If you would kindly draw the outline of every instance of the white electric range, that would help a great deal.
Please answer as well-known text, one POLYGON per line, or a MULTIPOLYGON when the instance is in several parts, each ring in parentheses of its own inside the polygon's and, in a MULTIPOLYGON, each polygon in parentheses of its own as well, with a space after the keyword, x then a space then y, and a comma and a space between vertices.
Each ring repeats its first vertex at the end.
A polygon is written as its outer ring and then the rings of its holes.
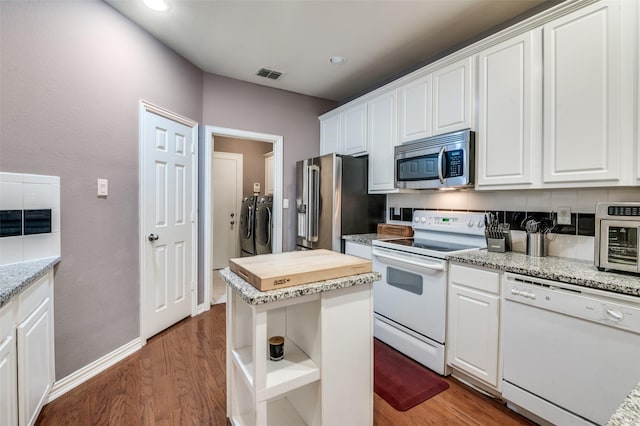
POLYGON ((382 274, 382 280, 374 285, 374 336, 441 375, 448 374, 445 363, 445 335, 448 270, 447 255, 486 247, 484 232, 484 213, 478 213, 417 210, 413 213, 414 238, 372 241, 372 253, 373 269, 382 274))

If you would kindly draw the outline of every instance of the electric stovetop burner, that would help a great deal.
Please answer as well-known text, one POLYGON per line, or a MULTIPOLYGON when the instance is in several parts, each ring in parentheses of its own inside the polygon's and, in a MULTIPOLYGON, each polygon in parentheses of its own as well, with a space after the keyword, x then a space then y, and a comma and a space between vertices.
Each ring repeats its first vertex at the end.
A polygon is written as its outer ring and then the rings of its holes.
POLYGON ((440 241, 426 240, 411 238, 407 238, 405 239, 395 239, 386 241, 389 243, 394 244, 427 250, 442 252, 449 252, 479 248, 477 246, 473 246, 440 241))

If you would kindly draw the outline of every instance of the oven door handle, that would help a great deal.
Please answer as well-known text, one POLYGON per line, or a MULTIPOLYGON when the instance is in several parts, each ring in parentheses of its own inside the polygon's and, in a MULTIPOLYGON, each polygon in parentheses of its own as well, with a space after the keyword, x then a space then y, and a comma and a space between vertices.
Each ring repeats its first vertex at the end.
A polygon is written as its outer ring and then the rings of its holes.
POLYGON ((421 268, 437 271, 444 271, 445 269, 442 264, 422 262, 415 261, 404 259, 399 259, 395 257, 382 254, 378 253, 374 253, 374 256, 378 258, 384 259, 391 262, 396 265, 400 265, 405 264, 410 265, 421 268))

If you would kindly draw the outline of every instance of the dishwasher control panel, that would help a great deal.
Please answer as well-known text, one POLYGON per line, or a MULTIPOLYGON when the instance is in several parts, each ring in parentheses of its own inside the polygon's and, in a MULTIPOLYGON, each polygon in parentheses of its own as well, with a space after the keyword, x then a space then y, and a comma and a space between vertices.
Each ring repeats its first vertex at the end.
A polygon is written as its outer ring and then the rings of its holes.
POLYGON ((616 294, 611 294, 601 291, 584 287, 547 280, 512 274, 506 274, 505 289, 504 296, 506 301, 515 302, 571 316, 605 324, 640 334, 640 301, 632 300, 637 298, 616 294))

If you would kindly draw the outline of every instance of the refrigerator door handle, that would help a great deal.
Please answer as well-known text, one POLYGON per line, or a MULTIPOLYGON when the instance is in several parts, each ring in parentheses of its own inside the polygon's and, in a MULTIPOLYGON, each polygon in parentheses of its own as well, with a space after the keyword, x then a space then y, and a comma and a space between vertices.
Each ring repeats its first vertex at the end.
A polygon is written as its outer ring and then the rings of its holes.
POLYGON ((308 167, 309 197, 308 201, 309 205, 307 217, 308 221, 307 230, 307 240, 311 242, 318 242, 319 214, 319 196, 320 190, 319 186, 320 174, 320 168, 316 165, 312 165, 308 167))

